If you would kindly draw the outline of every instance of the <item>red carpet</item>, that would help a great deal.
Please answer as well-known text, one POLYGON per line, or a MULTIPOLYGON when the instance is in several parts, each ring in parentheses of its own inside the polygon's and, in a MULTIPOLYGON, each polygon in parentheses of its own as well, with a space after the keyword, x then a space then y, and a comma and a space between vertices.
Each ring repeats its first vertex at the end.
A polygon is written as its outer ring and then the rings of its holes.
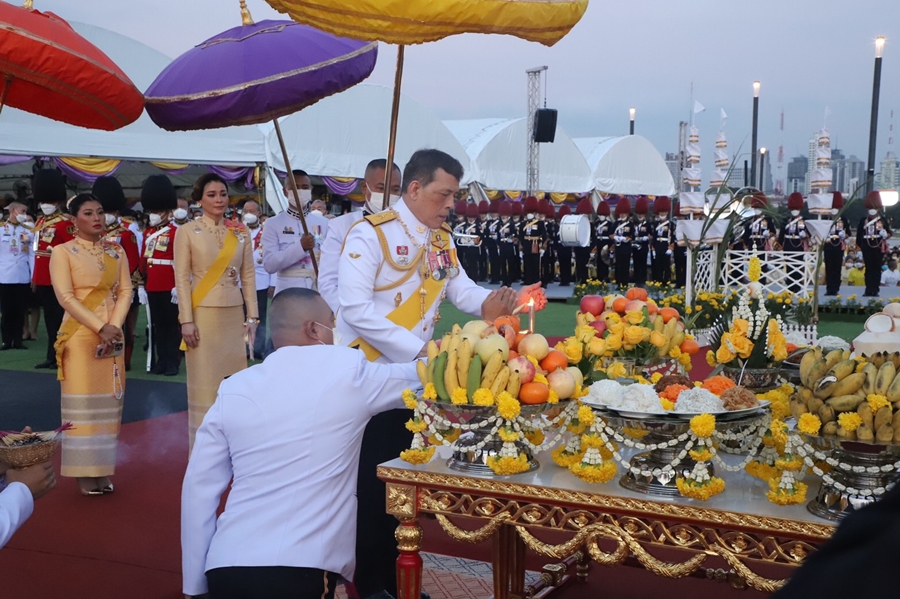
MULTIPOLYGON (((187 432, 186 411, 123 425, 114 494, 100 497, 81 497, 73 479, 61 479, 56 490, 37 502, 34 515, 0 553, 0 596, 10 598, 173 599, 181 599, 179 515, 181 483, 187 460, 187 432)), ((558 595, 565 598, 595 596, 630 598, 709 596, 752 599, 760 595, 753 592, 737 592, 726 585, 697 580, 666 581, 636 568, 603 569, 595 565, 588 585, 571 585, 558 595)), ((485 561, 490 560, 490 542, 472 546, 453 542, 441 531, 434 520, 424 519, 425 551, 485 561)), ((548 561, 530 554, 527 568, 537 571, 548 561)), ((709 370, 701 356, 694 375, 709 370)), ((554 537, 540 535, 548 541, 554 537)))

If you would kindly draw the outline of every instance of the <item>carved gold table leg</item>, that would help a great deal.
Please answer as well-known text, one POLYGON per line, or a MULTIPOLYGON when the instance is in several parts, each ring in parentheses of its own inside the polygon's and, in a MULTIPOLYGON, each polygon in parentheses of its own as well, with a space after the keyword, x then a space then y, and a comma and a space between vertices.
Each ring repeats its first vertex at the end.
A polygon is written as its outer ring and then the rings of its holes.
POLYGON ((576 553, 576 572, 577 580, 582 583, 586 584, 590 568, 591 560, 587 551, 583 548, 576 553))
POLYGON ((418 523, 418 505, 416 487, 408 485, 400 485, 389 483, 386 488, 387 498, 387 512, 399 519, 400 523, 395 532, 395 536, 400 554, 397 560, 397 581, 398 599, 420 599, 423 563, 420 553, 423 532, 418 523))
POLYGON ((493 560, 494 599, 523 599, 525 595, 525 546, 512 526, 503 525, 494 533, 493 544, 493 560))

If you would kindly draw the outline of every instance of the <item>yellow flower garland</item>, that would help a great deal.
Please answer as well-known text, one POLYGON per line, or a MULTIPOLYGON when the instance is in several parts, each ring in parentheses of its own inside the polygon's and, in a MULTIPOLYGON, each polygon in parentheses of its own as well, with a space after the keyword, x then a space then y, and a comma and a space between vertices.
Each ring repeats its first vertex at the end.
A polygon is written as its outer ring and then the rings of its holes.
POLYGON ((487 465, 498 475, 503 476, 512 475, 527 471, 530 467, 527 459, 524 455, 520 454, 515 458, 505 456, 503 457, 492 456, 487 459, 487 465))
POLYGON ((773 503, 783 506, 801 504, 805 502, 808 488, 807 485, 801 482, 795 482, 793 489, 785 489, 780 487, 780 481, 777 477, 769 480, 770 491, 766 493, 767 499, 773 503))
POLYGON ((690 428, 695 435, 700 438, 708 438, 714 433, 716 424, 715 417, 709 414, 701 414, 690 419, 690 428))
POLYGON ((548 404, 556 404, 558 403, 560 399, 556 391, 550 388, 547 401, 548 404))
POLYGON ((403 391, 401 396, 403 400, 405 407, 408 409, 414 410, 418 406, 418 401, 416 395, 412 390, 407 388, 403 391))
POLYGON ((430 401, 433 401, 437 399, 437 395, 436 390, 433 383, 429 382, 425 386, 423 393, 423 398, 430 401))
POLYGON ((569 453, 564 445, 552 450, 552 460, 559 466, 565 468, 569 468, 572 464, 580 462, 584 455, 584 450, 577 453, 569 453))
POLYGON ((798 420, 798 430, 803 433, 810 435, 817 435, 821 427, 822 423, 818 416, 810 413, 803 413, 798 420))
POLYGON ((498 435, 502 441, 507 442, 515 442, 519 440, 519 433, 510 427, 503 427, 498 430, 498 435))
POLYGON ((587 406, 583 405, 579 407, 577 414, 578 422, 582 425, 586 426, 590 426, 594 421, 595 416, 593 411, 587 406))
POLYGON ((693 449, 689 451, 689 454, 692 459, 698 462, 703 462, 712 460, 713 455, 709 449, 701 445, 702 449, 694 450, 693 449))
POLYGON ((699 484, 692 480, 680 477, 676 479, 676 485, 682 496, 699 500, 704 501, 724 491, 725 485, 724 480, 718 477, 711 477, 709 480, 699 484))
POLYGON ((862 424, 862 420, 858 413, 854 412, 846 412, 840 414, 838 418, 838 424, 848 432, 853 432, 862 424))
POLYGON ((490 406, 494 404, 494 398, 493 394, 490 389, 484 388, 479 388, 474 392, 473 397, 473 401, 474 405, 483 406, 490 406))
POLYGON ((429 427, 425 421, 418 418, 408 420, 405 424, 406 429, 413 433, 419 433, 424 431, 429 427))
POLYGON ((585 464, 582 462, 574 463, 569 466, 569 470, 580 479, 593 484, 600 484, 608 482, 614 478, 617 472, 617 467, 614 461, 606 461, 599 464, 585 464))
POLYGON ((400 457, 403 460, 411 464, 416 465, 425 464, 431 460, 435 451, 435 446, 418 449, 408 449, 401 452, 400 457))
POLYGON ((499 416, 507 420, 513 420, 521 413, 521 406, 519 401, 512 397, 510 393, 503 391, 497 395, 496 402, 499 416))
POLYGON ((463 405, 468 404, 468 396, 465 388, 460 387, 456 387, 453 391, 451 395, 451 400, 452 404, 457 405, 463 405))
POLYGON ((867 401, 873 413, 877 412, 881 408, 890 406, 891 404, 885 395, 877 394, 869 394, 867 397, 867 401))
POLYGON ((758 461, 752 461, 745 467, 745 471, 750 475, 765 481, 768 481, 779 476, 780 472, 774 466, 762 463, 758 461))

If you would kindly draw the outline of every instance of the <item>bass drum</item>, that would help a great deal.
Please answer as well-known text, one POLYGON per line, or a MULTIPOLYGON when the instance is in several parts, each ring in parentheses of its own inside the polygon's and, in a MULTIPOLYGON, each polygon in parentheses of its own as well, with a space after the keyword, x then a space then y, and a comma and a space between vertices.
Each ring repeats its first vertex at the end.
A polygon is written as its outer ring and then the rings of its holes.
POLYGON ((590 221, 586 215, 565 215, 560 220, 559 238, 562 245, 568 247, 589 247, 591 239, 591 226, 590 221))

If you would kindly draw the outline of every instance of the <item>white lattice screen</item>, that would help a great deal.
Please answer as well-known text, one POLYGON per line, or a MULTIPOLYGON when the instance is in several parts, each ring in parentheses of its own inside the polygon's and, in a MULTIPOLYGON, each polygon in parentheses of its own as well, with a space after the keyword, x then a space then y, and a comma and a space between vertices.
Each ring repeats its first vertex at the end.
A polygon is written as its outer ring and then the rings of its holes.
MULTIPOLYGON (((807 345, 812 346, 816 344, 818 337, 817 326, 813 324, 807 325, 801 325, 784 323, 782 330, 785 335, 798 333, 804 337, 807 345)), ((693 329, 690 332, 701 347, 708 345, 710 340, 709 339, 712 328, 693 329)))
MULTIPOLYGON (((815 286, 815 269, 817 258, 817 252, 794 252, 772 251, 758 254, 763 264, 763 275, 760 282, 765 293, 772 292, 776 293, 789 289, 795 284, 795 291, 800 297, 809 298, 815 286)), ((754 251, 728 250, 725 255, 724 265, 721 271, 722 287, 727 290, 740 289, 748 283, 747 274, 747 267, 754 251)))

